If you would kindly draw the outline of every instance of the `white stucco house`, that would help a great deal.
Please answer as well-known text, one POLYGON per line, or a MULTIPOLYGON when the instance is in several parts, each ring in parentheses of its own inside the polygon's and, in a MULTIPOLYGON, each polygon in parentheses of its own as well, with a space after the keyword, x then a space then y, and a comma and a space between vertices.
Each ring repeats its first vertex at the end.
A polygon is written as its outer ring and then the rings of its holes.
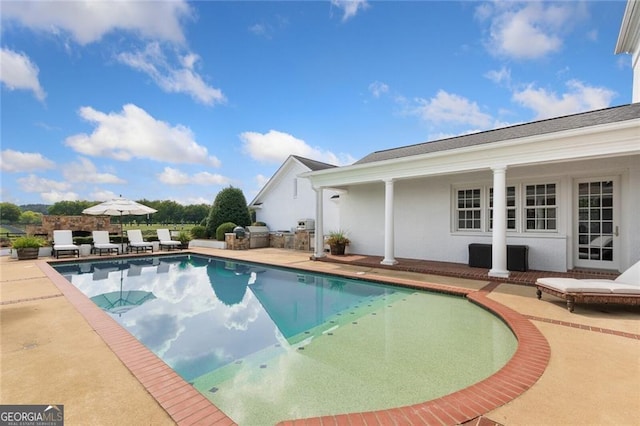
MULTIPOLYGON (((257 221, 265 222, 271 231, 290 231, 296 228, 299 221, 305 219, 314 219, 316 212, 316 193, 312 187, 310 181, 298 176, 306 172, 332 169, 337 166, 294 155, 290 155, 283 163, 256 196, 248 205, 250 209, 255 211, 257 221)), ((338 191, 328 190, 323 191, 324 219, 323 233, 326 234, 333 230, 339 229, 339 220, 338 209, 339 195, 338 191)))
MULTIPOLYGON (((528 267, 533 270, 564 271, 576 268, 592 268, 617 271, 626 269, 640 258, 640 128, 639 69, 640 7, 636 1, 629 1, 616 51, 632 53, 634 72, 634 103, 626 105, 528 123, 472 134, 374 152, 348 166, 309 171, 303 174, 316 190, 316 224, 322 224, 327 213, 326 194, 340 191, 339 222, 351 239, 350 253, 384 256, 381 264, 395 264, 398 257, 464 263, 469 261, 469 243, 492 244, 490 276, 507 277, 507 245, 528 246, 528 267)), ((326 256, 319 240, 315 248, 315 257, 326 256)))

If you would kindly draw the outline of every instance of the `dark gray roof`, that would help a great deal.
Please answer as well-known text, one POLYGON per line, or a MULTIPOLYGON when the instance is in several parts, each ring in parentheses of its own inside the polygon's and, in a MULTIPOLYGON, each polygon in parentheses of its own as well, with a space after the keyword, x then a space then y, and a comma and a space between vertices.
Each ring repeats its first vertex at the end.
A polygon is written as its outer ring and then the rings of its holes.
POLYGON ((479 145, 568 130, 640 118, 640 102, 627 105, 609 108, 522 124, 471 134, 385 150, 376 151, 358 160, 355 164, 361 164, 393 159, 479 145))
POLYGON ((316 171, 336 167, 336 166, 330 164, 317 161, 295 155, 291 155, 293 157, 299 161, 307 167, 312 171, 316 171))

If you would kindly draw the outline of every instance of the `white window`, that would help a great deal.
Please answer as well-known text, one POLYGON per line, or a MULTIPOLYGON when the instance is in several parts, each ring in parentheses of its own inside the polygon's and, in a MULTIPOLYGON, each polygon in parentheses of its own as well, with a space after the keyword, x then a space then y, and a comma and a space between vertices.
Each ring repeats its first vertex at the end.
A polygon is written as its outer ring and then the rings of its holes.
MULTIPOLYGON (((557 183, 546 183, 534 184, 522 183, 506 186, 506 223, 507 231, 514 232, 557 232, 557 215, 558 211, 557 200, 557 183)), ((493 188, 488 185, 479 187, 465 188, 454 188, 455 205, 454 214, 455 231, 481 231, 490 232, 493 228, 493 188)))
POLYGON ((293 198, 296 199, 298 195, 298 178, 294 178, 293 181, 293 198))
MULTIPOLYGON (((506 189, 506 202, 507 210, 506 212, 507 230, 513 231, 517 231, 517 211, 516 188, 515 186, 508 186, 506 189)), ((489 230, 493 229, 493 188, 490 188, 489 193, 489 230)))
POLYGON ((457 190, 457 202, 456 206, 457 224, 457 230, 481 230, 481 188, 477 188, 473 189, 457 190))
POLYGON ((553 231, 557 230, 557 208, 556 185, 552 183, 548 184, 526 185, 525 190, 526 231, 553 231))

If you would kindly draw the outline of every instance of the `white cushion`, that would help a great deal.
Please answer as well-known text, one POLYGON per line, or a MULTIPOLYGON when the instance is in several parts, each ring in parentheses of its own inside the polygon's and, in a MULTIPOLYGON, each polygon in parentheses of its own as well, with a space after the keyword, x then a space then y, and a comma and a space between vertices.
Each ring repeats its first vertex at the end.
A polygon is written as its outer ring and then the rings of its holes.
POLYGON ((608 293, 612 292, 613 283, 607 283, 606 281, 588 280, 580 280, 572 278, 540 278, 536 281, 540 284, 558 291, 570 293, 573 292, 587 292, 608 293))
POLYGON ((632 285, 640 288, 640 260, 633 265, 616 278, 615 283, 622 283, 628 285, 632 285))
POLYGON ((94 247, 96 248, 103 249, 114 248, 118 248, 118 245, 114 243, 106 243, 100 244, 94 243, 94 247))
POLYGON ((629 285, 616 283, 612 288, 612 292, 616 294, 640 294, 640 287, 633 285, 629 285))
POLYGON ((70 244, 56 244, 58 245, 54 245, 54 249, 57 250, 77 250, 80 248, 76 245, 70 244))

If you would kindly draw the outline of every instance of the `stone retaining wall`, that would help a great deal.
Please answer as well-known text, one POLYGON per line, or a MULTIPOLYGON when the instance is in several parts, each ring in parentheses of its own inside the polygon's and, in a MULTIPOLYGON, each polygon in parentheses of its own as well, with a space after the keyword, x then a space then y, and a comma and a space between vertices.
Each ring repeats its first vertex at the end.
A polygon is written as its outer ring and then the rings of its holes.
POLYGON ((69 230, 77 232, 85 233, 90 236, 93 230, 105 230, 112 234, 120 234, 120 226, 111 224, 111 216, 70 216, 48 215, 42 215, 42 225, 27 225, 26 232, 29 235, 34 235, 45 236, 49 240, 53 240, 53 230, 69 230))

